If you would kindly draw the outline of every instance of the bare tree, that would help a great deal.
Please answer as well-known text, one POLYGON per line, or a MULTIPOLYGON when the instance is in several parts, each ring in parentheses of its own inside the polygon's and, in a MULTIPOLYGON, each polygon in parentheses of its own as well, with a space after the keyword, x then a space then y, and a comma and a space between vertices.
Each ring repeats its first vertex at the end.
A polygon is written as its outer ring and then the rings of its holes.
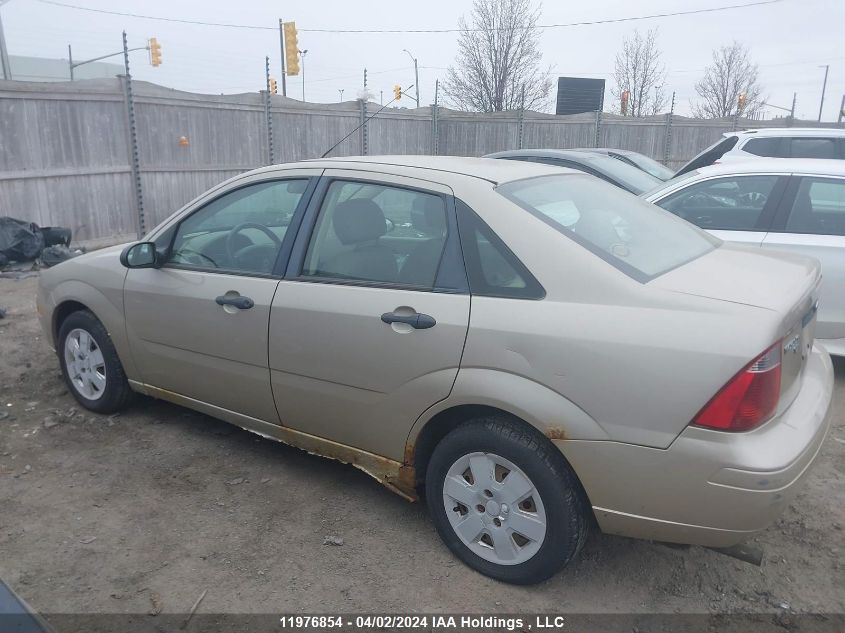
POLYGON ((616 55, 614 74, 615 85, 611 92, 615 100, 614 111, 637 117, 658 114, 666 103, 665 88, 666 69, 661 60, 661 53, 657 46, 657 29, 651 29, 643 37, 637 29, 632 36, 624 40, 622 50, 616 55), (627 102, 623 112, 622 103, 627 102))
POLYGON ((541 72, 539 68, 542 57, 540 49, 537 22, 540 16, 540 6, 534 7, 531 0, 474 0, 469 26, 463 15, 459 21, 458 53, 455 65, 449 68, 444 88, 450 102, 460 110, 489 112, 517 109, 523 105, 529 109, 545 109, 548 105, 551 82, 547 73, 541 72), (524 89, 524 105, 521 99, 524 89))
POLYGON ((758 66, 751 62, 748 49, 736 40, 730 46, 723 46, 713 51, 713 62, 706 70, 703 78, 696 84, 695 89, 701 100, 692 106, 692 111, 695 116, 702 118, 718 118, 738 115, 749 116, 757 114, 765 105, 761 87, 758 80, 758 66))

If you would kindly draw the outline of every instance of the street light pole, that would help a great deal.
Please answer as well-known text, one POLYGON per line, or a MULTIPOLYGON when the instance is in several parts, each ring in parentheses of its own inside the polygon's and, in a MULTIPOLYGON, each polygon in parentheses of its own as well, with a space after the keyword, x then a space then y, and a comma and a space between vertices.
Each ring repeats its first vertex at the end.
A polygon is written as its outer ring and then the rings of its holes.
POLYGON ((402 50, 408 54, 414 62, 415 76, 416 99, 415 97, 416 107, 419 108, 419 86, 418 65, 418 61, 416 57, 412 53, 406 49, 402 50))
POLYGON ((305 102, 305 56, 309 50, 305 49, 306 50, 299 50, 300 57, 301 61, 302 83, 302 101, 305 102))
POLYGON ((829 64, 824 66, 819 66, 819 68, 823 67, 825 68, 825 72, 823 86, 820 103, 819 115, 818 116, 818 121, 821 122, 822 116, 822 112, 824 100, 829 69, 829 64))
MULTIPOLYGON (((2 18, 0 15, 0 67, 2 67, 2 78, 8 80, 12 79, 10 64, 6 46, 5 37, 2 22, 2 18)), ((0 7, 8 1, 9 0, 0 0, 0 7)))
POLYGON ((343 93, 345 89, 338 89, 340 98, 340 102, 344 101, 343 100, 343 93))

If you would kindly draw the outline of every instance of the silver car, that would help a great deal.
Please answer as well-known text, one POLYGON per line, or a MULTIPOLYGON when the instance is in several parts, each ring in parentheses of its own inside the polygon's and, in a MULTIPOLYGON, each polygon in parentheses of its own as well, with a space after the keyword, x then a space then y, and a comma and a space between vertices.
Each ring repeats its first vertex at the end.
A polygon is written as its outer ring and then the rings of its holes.
POLYGON ((821 262, 823 275, 816 337, 832 355, 845 356, 845 161, 835 160, 762 159, 740 162, 734 161, 688 172, 645 194, 644 198, 691 222, 724 240, 744 243, 767 250, 789 251, 816 258, 821 262))
POLYGON ((582 172, 517 161, 399 156, 317 160, 264 168, 235 177, 200 196, 157 227, 140 243, 92 252, 42 272, 36 303, 44 331, 56 349, 67 386, 82 405, 98 413, 118 410, 136 392, 190 407, 267 437, 354 465, 410 501, 425 496, 436 529, 456 556, 479 572, 510 583, 535 583, 555 573, 578 553, 592 523, 607 533, 726 548, 766 528, 799 490, 828 432, 833 376, 830 357, 813 343, 820 272, 817 261, 728 244, 652 205, 582 172))

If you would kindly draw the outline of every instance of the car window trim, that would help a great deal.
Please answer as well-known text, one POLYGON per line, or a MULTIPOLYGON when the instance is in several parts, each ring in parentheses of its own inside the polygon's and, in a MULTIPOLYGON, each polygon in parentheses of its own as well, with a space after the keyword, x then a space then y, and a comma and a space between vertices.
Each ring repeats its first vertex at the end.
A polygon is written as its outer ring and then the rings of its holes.
POLYGON ((165 251, 166 257, 170 257, 175 239, 182 224, 194 215, 213 203, 230 194, 252 186, 294 180, 308 180, 306 188, 299 200, 284 235, 281 246, 271 273, 262 273, 219 268, 206 267, 166 261, 161 267, 171 269, 208 273, 271 279, 281 279, 281 272, 284 268, 283 262, 287 261, 293 244, 293 240, 305 210, 316 187, 319 176, 293 175, 249 181, 220 192, 215 196, 205 201, 166 229, 159 237, 168 235, 168 242, 165 251))
MULTIPOLYGON (((389 175, 370 172, 360 172, 354 176, 349 174, 356 171, 344 169, 344 175, 324 174, 320 176, 314 192, 297 228, 297 234, 291 249, 282 278, 288 281, 399 290, 445 294, 469 294, 469 288, 460 245, 460 241, 455 209, 454 196, 420 186, 415 186, 367 176, 389 175), (435 284, 432 288, 396 282, 389 282, 303 275, 302 272, 307 252, 330 186, 335 182, 348 182, 374 185, 406 190, 439 197, 444 201, 447 224, 447 236, 435 278, 435 284), (463 280, 459 287, 454 288, 436 285, 446 264, 461 269, 454 272, 463 280)), ((411 179, 409 176, 399 175, 403 179, 411 179)))
POLYGON ((796 172, 790 175, 789 182, 778 209, 775 221, 769 230, 768 233, 802 235, 820 235, 838 237, 843 237, 835 234, 802 231, 786 230, 786 225, 793 209, 795 200, 802 181, 805 178, 836 180, 845 181, 845 176, 838 176, 821 174, 805 173, 796 172))

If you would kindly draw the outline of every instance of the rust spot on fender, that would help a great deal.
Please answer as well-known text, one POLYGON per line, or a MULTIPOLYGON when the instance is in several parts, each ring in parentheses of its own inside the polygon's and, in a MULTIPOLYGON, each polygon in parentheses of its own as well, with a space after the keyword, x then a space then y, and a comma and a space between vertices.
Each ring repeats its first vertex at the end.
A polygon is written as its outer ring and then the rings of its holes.
POLYGON ((564 440, 568 439, 565 430, 553 427, 548 427, 545 432, 546 437, 552 440, 564 440))

